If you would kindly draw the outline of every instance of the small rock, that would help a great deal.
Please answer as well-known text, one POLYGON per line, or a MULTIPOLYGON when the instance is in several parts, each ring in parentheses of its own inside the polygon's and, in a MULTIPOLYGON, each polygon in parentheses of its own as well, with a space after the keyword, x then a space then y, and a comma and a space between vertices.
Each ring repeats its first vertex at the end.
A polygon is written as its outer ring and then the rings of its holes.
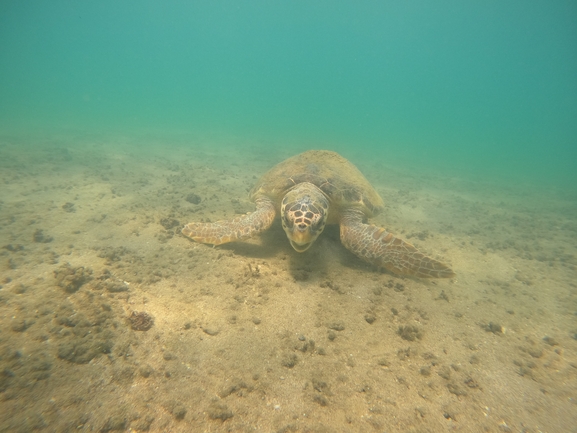
POLYGON ((148 415, 144 418, 138 420, 134 425, 134 429, 137 431, 149 431, 151 425, 154 420, 154 416, 148 415))
POLYGON ((189 193, 185 199, 188 202, 194 204, 199 204, 202 200, 200 196, 194 193, 189 193))
POLYGON ((20 318, 21 319, 17 318, 12 320, 11 329, 15 332, 23 332, 31 326, 34 322, 32 321, 20 318))
POLYGON ((298 357, 294 354, 289 354, 282 359, 281 364, 285 367, 289 368, 293 368, 297 363, 298 361, 298 357))
POLYGON ((103 432, 115 431, 124 430, 126 427, 127 422, 125 418, 123 416, 119 415, 114 415, 116 416, 111 416, 106 422, 100 431, 103 432))
POLYGON ((488 323, 490 324, 485 325, 484 328, 487 332, 491 332, 495 334, 499 334, 503 333, 503 329, 501 325, 497 323, 491 322, 488 323))
POLYGON ((553 337, 545 336, 543 339, 543 341, 547 344, 551 346, 554 346, 559 345, 558 341, 554 338, 553 337))
POLYGON ((167 361, 168 361, 176 359, 176 356, 173 354, 169 352, 165 352, 163 355, 163 359, 167 361))
POLYGON ((422 337, 422 331, 417 327, 413 325, 409 325, 405 326, 399 326, 397 333, 402 338, 407 341, 414 341, 417 339, 421 339, 422 337))
POLYGON ((148 378, 154 372, 153 368, 149 365, 148 364, 140 367, 138 371, 141 377, 148 378))
POLYGON ((341 322, 333 322, 328 325, 328 328, 337 331, 341 331, 345 329, 345 325, 341 322))
POLYGON ((313 401, 321 406, 325 407, 326 406, 328 405, 328 401, 324 396, 316 394, 313 398, 313 401))
POLYGON ((178 420, 180 420, 184 419, 185 416, 187 411, 186 408, 182 405, 176 405, 173 410, 172 413, 174 417, 178 420))
POLYGON ((74 203, 68 202, 63 205, 62 204, 62 209, 66 212, 71 213, 76 211, 74 203))
POLYGON ((220 330, 216 328, 210 327, 202 327, 203 332, 211 336, 215 336, 219 334, 220 330))
POLYGON ((133 311, 129 318, 128 318, 132 329, 138 331, 147 331, 153 326, 154 322, 154 318, 146 312, 133 311))
POLYGON ((170 229, 175 227, 180 226, 180 224, 179 220, 172 218, 163 218, 160 220, 160 224, 167 230, 171 230, 170 229))
POLYGON ((233 417, 234 415, 233 413, 226 405, 218 403, 213 403, 207 408, 207 413, 210 419, 214 420, 218 420, 225 421, 233 417))
POLYGON ((425 367, 421 367, 420 372, 421 375, 426 376, 430 376, 431 372, 431 368, 428 366, 423 366, 425 367))
POLYGON ((38 229, 34 232, 33 237, 33 241, 37 243, 49 243, 53 241, 53 237, 44 234, 43 230, 39 229, 38 229))
POLYGON ((54 276, 58 285, 63 288, 67 293, 74 293, 84 284, 92 279, 92 270, 81 266, 79 267, 73 267, 68 263, 66 263, 54 271, 54 276))
POLYGON ((186 414, 186 409, 183 404, 175 400, 171 400, 163 406, 168 411, 178 420, 184 419, 184 417, 186 414))
POLYGON ((374 323, 376 319, 376 316, 372 314, 366 314, 365 317, 366 322, 370 324, 374 323))

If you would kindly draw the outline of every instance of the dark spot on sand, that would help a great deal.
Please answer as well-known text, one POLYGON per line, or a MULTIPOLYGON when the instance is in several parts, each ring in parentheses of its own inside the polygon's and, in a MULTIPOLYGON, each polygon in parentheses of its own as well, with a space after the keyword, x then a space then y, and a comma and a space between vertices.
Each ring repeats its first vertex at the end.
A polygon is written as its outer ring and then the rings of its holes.
POLYGON ((150 329, 153 325, 154 321, 153 317, 146 312, 141 312, 133 311, 129 317, 130 326, 133 330, 140 331, 146 331, 150 329))
POLYGON ((202 200, 200 196, 194 193, 191 193, 186 196, 185 200, 190 203, 195 204, 199 204, 202 200))

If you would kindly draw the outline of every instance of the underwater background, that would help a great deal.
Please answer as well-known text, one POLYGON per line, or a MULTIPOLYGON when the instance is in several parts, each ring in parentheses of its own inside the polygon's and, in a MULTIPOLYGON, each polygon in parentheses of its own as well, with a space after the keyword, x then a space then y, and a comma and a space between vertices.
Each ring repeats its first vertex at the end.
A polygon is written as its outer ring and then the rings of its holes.
MULTIPOLYGON (((7 1, 0 1, 0 433, 59 432, 362 432, 577 432, 577 2, 560 0, 252 1, 7 1), (291 246, 278 218, 260 235, 214 247, 183 237, 182 228, 191 223, 214 223, 216 236, 222 233, 218 221, 252 221, 252 229, 263 226, 247 193, 269 169, 287 158, 312 149, 335 150, 357 167, 370 183, 357 192, 384 199, 384 209, 367 220, 455 271, 449 278, 422 278, 396 274, 363 261, 341 243, 339 226, 329 224, 307 252, 297 253, 291 246)), ((355 171, 343 171, 329 181, 335 188, 366 184, 355 171)), ((280 176, 265 177, 264 189, 286 184, 285 176, 298 176, 290 162, 280 176)), ((323 161, 307 159, 307 168, 323 173, 323 161)), ((329 216, 339 204, 331 202, 329 216)))
POLYGON ((518 181, 572 189, 577 182, 575 166, 577 147, 577 5, 571 1, 413 1, 407 2, 349 1, 172 1, 161 1, 85 2, 63 1, 5 1, 0 6, 0 127, 11 134, 72 130, 109 134, 173 133, 230 136, 267 145, 343 149, 351 148, 416 169, 492 178, 502 183, 518 181))

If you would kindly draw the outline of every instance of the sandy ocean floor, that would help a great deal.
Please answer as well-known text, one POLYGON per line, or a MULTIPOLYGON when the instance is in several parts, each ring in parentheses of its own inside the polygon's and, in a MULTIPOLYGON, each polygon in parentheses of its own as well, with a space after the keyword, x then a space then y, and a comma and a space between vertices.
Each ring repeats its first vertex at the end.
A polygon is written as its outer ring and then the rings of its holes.
POLYGON ((296 151, 292 146, 265 151, 259 146, 242 150, 209 140, 167 143, 118 137, 111 139, 78 135, 38 140, 0 139, 0 432, 138 431, 169 432, 577 432, 577 208, 574 196, 532 189, 403 170, 359 152, 345 155, 358 166, 386 201, 386 211, 372 220, 418 246, 422 251, 451 265, 458 276, 450 281, 403 278, 377 270, 356 258, 340 244, 337 228, 328 228, 309 251, 300 255, 291 248, 279 224, 257 239, 214 248, 192 242, 179 234, 184 223, 230 218, 253 209, 246 193, 262 173, 296 151))

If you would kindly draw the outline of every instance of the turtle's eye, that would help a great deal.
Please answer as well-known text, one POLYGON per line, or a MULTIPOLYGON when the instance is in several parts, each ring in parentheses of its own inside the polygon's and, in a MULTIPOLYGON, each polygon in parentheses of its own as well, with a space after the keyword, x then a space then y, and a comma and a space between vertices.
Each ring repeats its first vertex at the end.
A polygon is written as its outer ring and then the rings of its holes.
POLYGON ((284 228, 292 228, 293 226, 293 221, 289 216, 288 214, 284 214, 283 216, 282 214, 282 224, 284 228))

